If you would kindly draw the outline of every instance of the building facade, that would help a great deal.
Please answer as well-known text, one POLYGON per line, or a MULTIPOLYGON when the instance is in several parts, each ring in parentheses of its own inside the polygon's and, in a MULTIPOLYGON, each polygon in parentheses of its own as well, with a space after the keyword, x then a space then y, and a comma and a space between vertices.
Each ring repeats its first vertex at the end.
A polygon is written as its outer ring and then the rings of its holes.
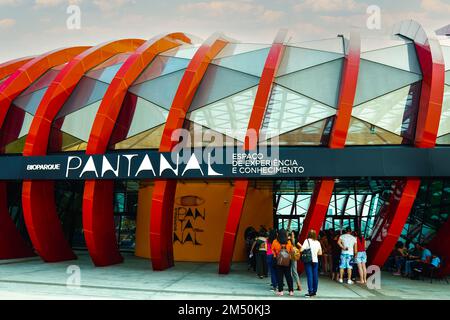
MULTIPOLYGON (((206 261, 219 263, 219 272, 228 274, 232 261, 246 260, 245 233, 247 226, 297 229, 303 239, 309 229, 341 229, 349 226, 362 232, 370 242, 368 253, 371 264, 383 265, 399 239, 408 244, 425 243, 444 260, 450 255, 449 237, 450 185, 445 163, 450 137, 450 37, 427 34, 415 21, 405 21, 396 26, 390 39, 360 38, 357 33, 328 39, 298 43, 289 43, 285 31, 280 31, 272 44, 240 43, 217 33, 199 44, 183 33, 162 35, 146 41, 138 39, 118 40, 92 47, 72 47, 0 64, 0 144, 4 166, 0 178, 0 258, 9 259, 38 254, 46 263, 75 259, 74 249, 87 249, 95 265, 104 266, 121 263, 123 250, 131 250, 138 256, 151 258, 153 269, 164 270, 178 261, 206 261), (172 153, 180 141, 172 138, 180 128, 189 133, 182 138, 184 148, 239 148, 248 154, 262 146, 284 150, 290 154, 309 155, 310 163, 327 168, 326 152, 348 158, 345 170, 356 172, 348 175, 335 168, 336 173, 261 176, 237 177, 187 176, 176 179, 133 176, 100 179, 88 161, 77 179, 30 175, 32 170, 52 171, 60 168, 32 166, 19 176, 8 165, 61 156, 121 155, 130 161, 134 151, 150 150, 156 153, 172 153), (382 163, 363 157, 368 154, 386 157, 395 152, 402 157, 402 164, 393 155, 382 163), (422 167, 416 163, 420 157, 437 165, 422 167)), ((102 174, 115 169, 110 163, 103 162, 102 174)), ((441 272, 450 272, 450 267, 444 264, 441 272)))

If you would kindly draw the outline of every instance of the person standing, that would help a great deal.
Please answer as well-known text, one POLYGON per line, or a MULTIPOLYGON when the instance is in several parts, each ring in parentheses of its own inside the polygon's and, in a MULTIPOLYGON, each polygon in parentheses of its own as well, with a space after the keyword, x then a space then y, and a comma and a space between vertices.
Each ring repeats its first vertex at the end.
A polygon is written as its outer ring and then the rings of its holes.
MULTIPOLYGON (((301 285, 300 279, 297 268, 297 261, 294 256, 292 256, 291 263, 291 273, 293 280, 293 281, 297 286, 297 290, 300 291, 302 290, 301 285)), ((297 236, 295 232, 296 231, 292 231, 290 236, 290 240, 292 244, 295 244, 297 241, 297 236)), ((293 250, 297 250, 299 249, 293 248, 293 250)))
POLYGON ((367 283, 367 270, 366 266, 367 260, 366 246, 366 242, 365 239, 360 231, 358 232, 357 233, 357 250, 356 261, 358 268, 360 279, 357 283, 363 284, 367 283))
POLYGON ((357 252, 357 239, 352 235, 352 231, 351 227, 347 227, 345 234, 341 235, 338 241, 338 244, 342 250, 340 260, 340 264, 339 268, 340 268, 339 282, 343 284, 343 279, 345 270, 347 270, 347 274, 348 278, 347 283, 349 284, 353 284, 353 281, 351 280, 352 274, 352 260, 353 262, 355 252, 357 252))
MULTIPOLYGON (((301 247, 300 251, 303 252, 306 250, 310 250, 311 258, 311 262, 304 262, 306 275, 307 276, 308 292, 304 297, 312 297, 316 296, 318 288, 318 269, 319 261, 318 256, 322 256, 322 250, 320 242, 317 239, 317 234, 315 230, 311 229, 308 234, 308 236, 301 247)), ((296 244, 300 246, 300 243, 296 244)))
POLYGON ((255 252, 256 270, 258 277, 261 279, 268 276, 267 261, 267 241, 266 234, 265 230, 261 229, 260 229, 258 233, 258 237, 255 240, 252 250, 252 252, 255 252))
POLYGON ((285 277, 286 279, 289 291, 289 295, 294 296, 293 285, 293 280, 291 274, 290 263, 290 258, 293 248, 291 243, 288 238, 288 235, 285 229, 281 229, 278 233, 277 239, 272 243, 272 251, 275 258, 277 262, 276 266, 277 272, 278 289, 277 294, 279 296, 283 296, 283 281, 285 277), (286 255, 288 260, 280 258, 286 257, 286 255), (283 263, 287 261, 286 265, 283 263))
POLYGON ((336 232, 332 231, 331 246, 332 266, 332 273, 331 277, 332 281, 337 280, 339 276, 339 269, 340 261, 341 249, 339 245, 338 246, 338 241, 341 235, 341 231, 339 230, 336 232))
POLYGON ((277 273, 275 267, 275 262, 272 249, 272 244, 275 239, 276 239, 277 235, 276 230, 273 229, 269 231, 267 242, 267 250, 266 254, 267 268, 269 271, 271 279, 271 287, 273 291, 277 290, 278 283, 277 278, 277 273))

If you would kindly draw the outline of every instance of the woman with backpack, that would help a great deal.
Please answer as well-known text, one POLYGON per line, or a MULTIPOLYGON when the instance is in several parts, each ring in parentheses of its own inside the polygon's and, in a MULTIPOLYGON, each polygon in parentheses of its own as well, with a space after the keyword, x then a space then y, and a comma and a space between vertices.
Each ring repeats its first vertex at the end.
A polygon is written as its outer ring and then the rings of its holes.
POLYGON ((285 229, 279 230, 277 239, 272 243, 272 250, 276 263, 277 275, 278 287, 277 296, 283 296, 283 284, 284 276, 286 279, 290 296, 294 296, 293 285, 293 280, 291 274, 291 255, 293 248, 291 243, 288 238, 288 235, 285 229))
MULTIPOLYGON (((299 250, 295 247, 293 247, 293 250, 291 256, 291 273, 293 280, 293 281, 297 286, 297 290, 300 291, 302 290, 301 285, 300 279, 297 268, 297 262, 300 258, 300 254, 299 250)), ((292 231, 290 237, 291 244, 295 244, 297 241, 297 235, 295 231, 292 231)))
POLYGON ((322 255, 322 250, 320 242, 317 239, 317 234, 315 230, 311 229, 308 234, 307 238, 302 245, 299 243, 296 244, 301 248, 302 255, 301 259, 304 264, 307 278, 308 292, 304 297, 311 297, 316 296, 318 288, 318 256, 322 255))
POLYGON ((265 230, 261 229, 260 229, 258 233, 258 237, 256 238, 252 248, 252 252, 255 252, 256 267, 256 271, 259 278, 262 279, 268 276, 267 259, 266 255, 267 251, 267 241, 266 234, 265 230))

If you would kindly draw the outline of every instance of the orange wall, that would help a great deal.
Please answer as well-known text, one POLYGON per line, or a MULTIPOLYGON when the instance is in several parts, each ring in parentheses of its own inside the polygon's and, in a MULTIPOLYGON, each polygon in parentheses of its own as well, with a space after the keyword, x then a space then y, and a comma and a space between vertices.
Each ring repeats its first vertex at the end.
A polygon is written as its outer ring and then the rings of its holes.
MULTIPOLYGON (((197 182, 188 183, 178 183, 175 199, 174 221, 176 221, 175 228, 175 233, 182 241, 191 238, 196 244, 188 240, 181 244, 179 240, 174 242, 174 255, 176 261, 190 261, 217 262, 220 256, 223 234, 227 218, 233 188, 229 182, 213 182, 209 183, 197 182), (189 208, 195 216, 196 210, 201 215, 196 218, 184 216, 189 208), (183 201, 194 201, 194 203, 180 203, 183 201)), ((243 214, 241 220, 241 227, 238 231, 238 235, 233 260, 237 261, 246 261, 244 238, 243 234, 246 228, 250 225, 258 229, 260 225, 272 227, 272 195, 271 190, 260 190, 249 188, 243 214)), ((141 186, 139 192, 136 234, 136 246, 135 255, 148 258, 150 254, 149 243, 149 215, 151 208, 151 200, 153 185, 141 186)))

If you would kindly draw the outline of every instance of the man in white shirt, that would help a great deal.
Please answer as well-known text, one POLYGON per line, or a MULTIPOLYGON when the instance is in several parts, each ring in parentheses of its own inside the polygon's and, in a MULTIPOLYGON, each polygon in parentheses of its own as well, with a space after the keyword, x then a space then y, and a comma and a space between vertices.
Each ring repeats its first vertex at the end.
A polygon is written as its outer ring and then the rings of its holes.
POLYGON ((343 278, 345 269, 347 269, 348 279, 348 284, 352 284, 354 282, 351 280, 352 272, 352 263, 354 255, 357 251, 357 239, 352 235, 352 231, 350 227, 348 227, 345 234, 341 235, 338 241, 338 245, 342 248, 340 260, 340 275, 339 282, 343 284, 343 278))

